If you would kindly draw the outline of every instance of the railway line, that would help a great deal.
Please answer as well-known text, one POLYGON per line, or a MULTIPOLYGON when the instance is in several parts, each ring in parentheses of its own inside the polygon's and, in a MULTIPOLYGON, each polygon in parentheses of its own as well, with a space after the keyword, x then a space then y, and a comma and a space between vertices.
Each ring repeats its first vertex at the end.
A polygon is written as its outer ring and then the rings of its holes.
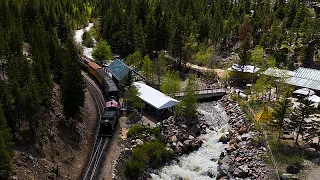
MULTIPOLYGON (((100 124, 98 123, 97 129, 95 133, 94 141, 94 145, 91 154, 90 159, 85 170, 81 179, 85 180, 89 180, 98 179, 99 173, 99 169, 101 161, 102 158, 107 145, 110 139, 106 137, 102 137, 98 136, 98 132, 100 124)), ((98 121, 99 123, 100 117, 101 117, 103 112, 104 102, 105 102, 92 82, 90 82, 89 78, 83 71, 82 75, 83 74, 87 87, 92 96, 97 107, 98 119, 97 123, 98 121)))

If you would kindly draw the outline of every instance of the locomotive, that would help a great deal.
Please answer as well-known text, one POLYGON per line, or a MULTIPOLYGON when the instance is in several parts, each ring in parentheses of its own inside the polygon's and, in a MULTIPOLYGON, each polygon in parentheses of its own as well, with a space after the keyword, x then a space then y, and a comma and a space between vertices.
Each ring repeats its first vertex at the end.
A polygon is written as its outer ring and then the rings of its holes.
POLYGON ((88 71, 88 73, 96 79, 102 89, 105 98, 109 100, 105 103, 102 116, 100 118, 99 136, 112 136, 113 133, 118 122, 120 104, 118 100, 119 98, 119 91, 115 83, 105 70, 99 65, 89 59, 89 58, 85 57, 81 57, 81 63, 82 67, 88 71))

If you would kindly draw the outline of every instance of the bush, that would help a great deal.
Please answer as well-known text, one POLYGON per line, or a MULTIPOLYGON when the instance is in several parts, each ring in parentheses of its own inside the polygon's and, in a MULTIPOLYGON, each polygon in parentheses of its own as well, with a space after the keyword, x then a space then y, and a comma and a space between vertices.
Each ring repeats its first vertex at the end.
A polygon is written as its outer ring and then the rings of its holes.
POLYGON ((142 132, 143 128, 143 126, 139 124, 136 124, 132 126, 129 130, 127 134, 129 137, 136 136, 137 136, 142 132))
POLYGON ((151 142, 145 143, 145 144, 141 146, 134 149, 132 153, 131 159, 128 161, 125 172, 127 177, 133 178, 137 178, 142 175, 146 167, 146 165, 155 169, 159 167, 169 160, 170 158, 173 154, 173 152, 169 151, 166 150, 164 144, 158 141, 153 141, 151 142))
POLYGON ((125 175, 131 179, 136 179, 140 176, 142 175, 145 170, 145 163, 143 161, 130 159, 127 164, 126 166, 125 175))

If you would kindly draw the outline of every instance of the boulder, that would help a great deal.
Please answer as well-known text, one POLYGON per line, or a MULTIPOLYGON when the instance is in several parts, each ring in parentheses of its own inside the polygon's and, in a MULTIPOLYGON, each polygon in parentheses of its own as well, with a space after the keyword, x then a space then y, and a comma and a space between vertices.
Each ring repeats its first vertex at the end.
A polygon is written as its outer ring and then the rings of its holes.
POLYGON ((220 165, 218 169, 220 175, 224 176, 227 175, 229 169, 229 165, 225 163, 224 163, 220 165))
POLYGON ((201 129, 199 125, 198 124, 194 124, 196 125, 191 126, 190 130, 196 135, 198 135, 196 136, 200 135, 201 129))
POLYGON ((300 173, 298 172, 300 171, 298 167, 294 165, 289 165, 286 169, 287 173, 294 174, 300 173))
POLYGON ((242 142, 243 141, 245 141, 251 139, 251 135, 248 133, 241 135, 242 142))
POLYGON ((183 144, 186 146, 189 146, 191 144, 192 140, 185 140, 183 144))
POLYGON ((177 141, 177 137, 175 135, 170 138, 171 142, 176 142, 177 141))
POLYGON ((220 138, 219 142, 221 142, 225 144, 229 142, 230 140, 229 136, 228 138, 224 133, 220 138))
POLYGON ((293 177, 293 175, 291 174, 284 173, 280 175, 280 180, 291 180, 293 177))
POLYGON ((140 139, 136 139, 135 142, 139 145, 141 146, 145 143, 140 139))
POLYGON ((191 135, 190 135, 187 137, 191 140, 193 140, 195 138, 191 135))

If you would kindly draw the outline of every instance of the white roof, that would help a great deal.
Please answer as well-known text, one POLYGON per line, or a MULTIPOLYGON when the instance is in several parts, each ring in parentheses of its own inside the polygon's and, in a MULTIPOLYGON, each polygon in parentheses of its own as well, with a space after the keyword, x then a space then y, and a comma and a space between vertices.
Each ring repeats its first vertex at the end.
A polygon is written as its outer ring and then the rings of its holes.
POLYGON ((246 73, 255 73, 259 71, 260 69, 260 68, 250 65, 239 66, 238 64, 234 64, 229 68, 227 69, 230 71, 235 71, 242 72, 242 71, 246 73))
POLYGON ((296 72, 287 70, 275 68, 269 68, 264 72, 263 73, 263 74, 271 76, 284 78, 290 77, 294 76, 295 73, 296 72))
POLYGON ((175 106, 177 105, 179 101, 170 97, 155 89, 145 84, 138 82, 134 82, 133 85, 137 87, 139 94, 140 92, 139 97, 145 102, 157 109, 163 109, 175 106))
POLYGON ((320 97, 316 95, 312 95, 312 96, 307 97, 308 100, 315 103, 320 103, 320 97))
POLYGON ((299 94, 301 94, 306 96, 310 95, 314 95, 316 93, 314 91, 307 88, 303 88, 301 89, 296 90, 292 93, 299 94))

